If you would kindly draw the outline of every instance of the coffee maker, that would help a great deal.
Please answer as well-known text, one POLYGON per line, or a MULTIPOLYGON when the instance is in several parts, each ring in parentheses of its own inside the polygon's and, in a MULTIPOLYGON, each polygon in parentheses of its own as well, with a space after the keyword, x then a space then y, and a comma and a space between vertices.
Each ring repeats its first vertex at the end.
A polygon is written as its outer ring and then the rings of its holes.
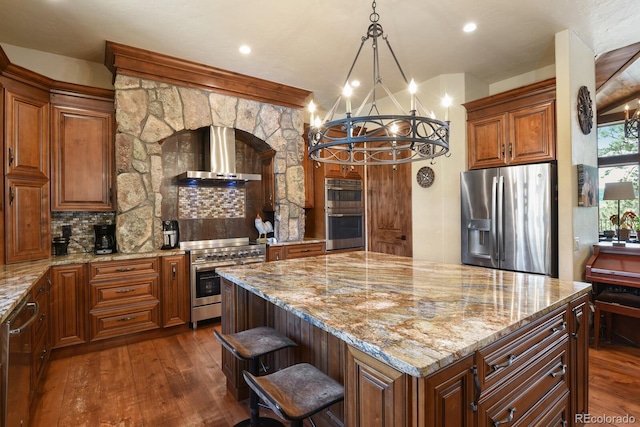
POLYGON ((173 249, 178 247, 179 243, 179 226, 177 220, 162 220, 163 234, 163 244, 161 249, 173 249))
POLYGON ((116 253, 115 225, 94 225, 95 239, 95 252, 97 255, 108 254, 116 253))

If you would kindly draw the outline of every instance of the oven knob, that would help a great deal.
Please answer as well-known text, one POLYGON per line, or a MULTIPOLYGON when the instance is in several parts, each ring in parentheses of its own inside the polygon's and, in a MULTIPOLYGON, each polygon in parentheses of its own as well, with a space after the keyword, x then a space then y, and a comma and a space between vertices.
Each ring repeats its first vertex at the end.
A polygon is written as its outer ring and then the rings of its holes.
POLYGON ((231 252, 229 256, 232 260, 233 259, 236 257, 236 253, 232 252, 231 252))

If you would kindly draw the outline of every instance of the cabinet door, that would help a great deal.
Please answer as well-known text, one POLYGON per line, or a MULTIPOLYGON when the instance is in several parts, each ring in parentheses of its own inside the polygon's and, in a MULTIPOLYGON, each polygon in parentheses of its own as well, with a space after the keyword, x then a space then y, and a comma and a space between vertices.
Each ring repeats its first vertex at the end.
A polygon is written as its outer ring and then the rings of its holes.
POLYGON ((411 415, 410 406, 410 400, 407 395, 408 380, 406 375, 378 361, 354 348, 348 348, 345 382, 345 405, 346 413, 345 425, 358 426, 400 426, 411 425, 408 419, 411 415))
POLYGON ((554 102, 549 102, 542 104, 533 106, 512 112, 508 114, 509 138, 508 151, 510 164, 522 164, 553 160, 555 157, 555 113, 554 102))
POLYGON ((473 362, 473 356, 469 356, 426 378, 426 399, 424 412, 426 419, 422 424, 437 427, 460 426, 471 426, 475 425, 474 405, 475 395, 479 391, 474 384, 474 375, 478 376, 472 372, 473 362))
POLYGON ((275 211, 275 185, 274 164, 275 150, 269 150, 259 154, 262 164, 262 184, 263 204, 262 211, 272 212, 275 211))
POLYGON ((469 121, 468 126, 468 163, 469 169, 473 169, 504 166, 507 162, 505 155, 506 120, 504 114, 499 114, 490 117, 469 121))
POLYGON ((163 327, 167 327, 185 324, 190 320, 189 282, 187 271, 187 263, 185 255, 162 257, 162 283, 163 327))
POLYGON ((112 195, 113 133, 113 113, 101 111, 92 111, 87 109, 58 106, 53 106, 52 115, 52 165, 53 169, 52 200, 52 211, 113 211, 112 195))
POLYGON ((85 265, 66 265, 64 266, 55 266, 51 268, 52 285, 50 298, 51 318, 50 324, 52 348, 84 343, 87 341, 86 324, 88 315, 85 302, 87 297, 85 293, 87 286, 85 279, 85 265))
POLYGON ((573 362, 570 369, 570 384, 571 414, 584 414, 588 413, 588 377, 589 327, 588 313, 589 309, 588 301, 589 297, 588 295, 572 301, 569 305, 570 358, 573 362))
POLYGON ((282 246, 269 246, 267 250, 267 261, 277 261, 284 260, 285 258, 285 254, 284 247, 282 246))
POLYGON ((17 83, 10 83, 11 89, 5 89, 5 174, 10 175, 19 175, 25 177, 48 179, 49 173, 49 96, 48 92, 17 83))
POLYGON ((46 258, 50 256, 51 246, 50 229, 49 194, 49 181, 15 178, 6 178, 5 202, 6 210, 6 262, 9 263, 46 258))

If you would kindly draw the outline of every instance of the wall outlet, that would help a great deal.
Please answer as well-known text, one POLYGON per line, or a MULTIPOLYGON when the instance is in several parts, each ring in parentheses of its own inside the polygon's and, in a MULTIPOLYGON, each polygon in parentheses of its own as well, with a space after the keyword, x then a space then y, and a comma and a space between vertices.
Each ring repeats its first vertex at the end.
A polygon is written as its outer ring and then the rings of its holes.
POLYGON ((580 248, 580 244, 579 237, 574 237, 574 252, 579 252, 580 248))
POLYGON ((72 226, 70 225, 64 225, 60 228, 62 228, 62 236, 65 237, 70 237, 72 234, 72 226))

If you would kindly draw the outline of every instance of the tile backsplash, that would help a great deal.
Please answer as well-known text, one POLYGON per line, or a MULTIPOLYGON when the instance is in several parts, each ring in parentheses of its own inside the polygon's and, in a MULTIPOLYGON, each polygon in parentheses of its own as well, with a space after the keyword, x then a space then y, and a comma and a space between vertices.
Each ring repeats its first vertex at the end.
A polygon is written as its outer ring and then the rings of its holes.
POLYGON ((245 188, 221 187, 197 187, 179 187, 178 202, 178 219, 196 219, 245 218, 245 203, 246 195, 245 188))
POLYGON ((75 211, 71 212, 52 212, 52 237, 62 236, 62 225, 70 225, 72 229, 71 241, 68 247, 68 253, 76 253, 93 252, 94 248, 95 236, 93 226, 100 224, 115 224, 115 212, 86 212, 75 211))

